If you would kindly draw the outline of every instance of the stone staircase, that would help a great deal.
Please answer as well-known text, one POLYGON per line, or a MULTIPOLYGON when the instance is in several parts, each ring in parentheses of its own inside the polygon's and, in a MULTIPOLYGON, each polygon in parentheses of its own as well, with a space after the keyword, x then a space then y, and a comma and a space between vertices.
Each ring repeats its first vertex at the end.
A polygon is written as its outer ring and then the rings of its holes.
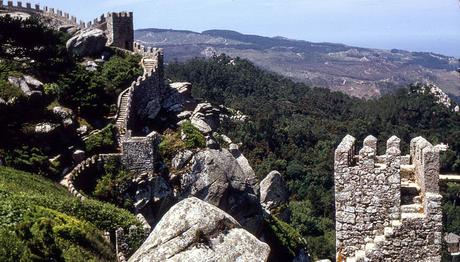
POLYGON ((118 129, 119 135, 122 136, 126 134, 127 115, 128 111, 130 92, 129 87, 127 90, 123 91, 120 95, 118 108, 119 108, 116 120, 116 125, 118 129))
POLYGON ((402 221, 398 220, 392 220, 390 226, 384 228, 384 233, 376 236, 374 239, 368 239, 364 247, 360 250, 355 251, 355 255, 352 257, 346 258, 346 262, 356 262, 371 261, 368 257, 372 255, 373 252, 379 250, 383 245, 388 238, 392 237, 397 230, 402 226, 402 221))
POLYGON ((385 227, 383 234, 376 235, 374 239, 367 239, 366 244, 362 249, 356 251, 353 257, 346 258, 346 262, 354 262, 371 261, 368 256, 372 256, 372 252, 379 250, 388 238, 393 236, 396 231, 402 226, 402 218, 412 218, 423 217, 423 210, 422 201, 419 195, 420 191, 420 187, 414 182, 410 180, 406 179, 401 179, 401 186, 402 192, 411 192, 412 196, 412 203, 404 205, 401 205, 401 220, 391 220, 391 226, 385 227))

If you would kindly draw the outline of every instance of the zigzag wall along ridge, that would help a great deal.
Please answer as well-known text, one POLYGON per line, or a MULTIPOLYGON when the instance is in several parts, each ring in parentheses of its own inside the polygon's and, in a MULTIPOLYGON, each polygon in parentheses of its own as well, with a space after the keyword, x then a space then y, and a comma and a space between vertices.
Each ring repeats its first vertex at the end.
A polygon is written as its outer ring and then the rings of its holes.
POLYGON ((64 11, 46 6, 41 7, 41 4, 32 4, 29 2, 16 1, 18 2, 0 0, 0 9, 11 11, 21 12, 33 14, 40 14, 47 17, 58 20, 62 22, 76 26, 83 29, 85 28, 98 27, 102 25, 107 22, 107 18, 114 17, 130 18, 131 20, 133 17, 133 12, 114 12, 101 15, 100 17, 88 22, 87 23, 81 20, 78 20, 76 16, 73 16, 68 13, 64 11))
POLYGON ((41 8, 40 4, 36 4, 32 5, 31 3, 25 3, 25 6, 22 1, 17 1, 16 4, 12 1, 7 1, 6 5, 3 0, 0 0, 0 8, 10 11, 25 12, 25 13, 40 14, 53 18, 66 23, 81 27, 86 27, 85 23, 82 21, 77 22, 77 18, 74 16, 72 16, 68 13, 58 9, 52 8, 45 6, 41 8))

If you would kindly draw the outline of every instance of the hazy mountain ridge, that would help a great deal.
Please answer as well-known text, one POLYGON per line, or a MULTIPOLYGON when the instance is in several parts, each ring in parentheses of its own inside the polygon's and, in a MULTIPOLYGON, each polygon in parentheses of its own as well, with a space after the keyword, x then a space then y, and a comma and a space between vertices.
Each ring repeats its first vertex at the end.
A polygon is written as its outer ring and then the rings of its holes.
POLYGON ((341 44, 325 43, 315 43, 299 40, 294 40, 281 37, 265 37, 254 35, 245 35, 234 31, 222 30, 210 30, 199 33, 191 31, 163 29, 142 29, 135 32, 135 38, 148 45, 165 48, 165 61, 183 61, 197 56, 208 57, 214 54, 226 53, 231 56, 237 56, 248 59, 257 65, 299 81, 317 86, 326 87, 360 97, 373 97, 392 90, 399 86, 415 82, 430 82, 439 86, 447 93, 454 96, 460 96, 460 76, 455 70, 460 67, 459 61, 455 58, 437 54, 420 52, 410 52, 396 49, 386 50, 354 47, 341 44))

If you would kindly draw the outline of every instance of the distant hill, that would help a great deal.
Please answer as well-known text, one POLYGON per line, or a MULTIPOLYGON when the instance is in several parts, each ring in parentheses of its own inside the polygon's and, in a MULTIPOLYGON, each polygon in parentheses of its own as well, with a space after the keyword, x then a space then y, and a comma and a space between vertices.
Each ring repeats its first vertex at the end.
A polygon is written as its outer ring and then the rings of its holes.
POLYGON ((430 82, 440 87, 447 93, 453 97, 460 97, 460 74, 455 71, 460 65, 459 61, 455 58, 431 53, 411 52, 396 49, 386 50, 352 47, 341 44, 323 43, 313 43, 305 41, 293 40, 281 37, 265 37, 254 35, 246 35, 234 31, 222 30, 211 30, 200 33, 189 31, 183 31, 164 29, 142 29, 135 32, 135 39, 147 45, 164 48, 166 62, 177 61, 184 61, 197 56, 206 57, 223 53, 234 57, 238 56, 249 60, 261 67, 288 77, 294 80, 304 82, 311 85, 329 88, 360 97, 375 97, 395 89, 400 86, 415 82, 430 82))

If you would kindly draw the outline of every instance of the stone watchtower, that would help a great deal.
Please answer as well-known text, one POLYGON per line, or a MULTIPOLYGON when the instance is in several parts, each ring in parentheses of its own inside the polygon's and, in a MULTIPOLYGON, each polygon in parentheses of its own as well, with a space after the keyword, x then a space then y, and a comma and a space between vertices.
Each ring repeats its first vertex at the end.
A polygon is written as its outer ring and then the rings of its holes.
POLYGON ((107 14, 106 20, 107 24, 107 29, 106 31, 108 39, 107 45, 117 47, 128 50, 133 51, 134 40, 133 17, 133 12, 123 12, 117 13, 113 12, 107 14))
POLYGON ((334 175, 335 179, 336 232, 336 249, 337 261, 441 261, 442 221, 441 198, 438 185, 439 177, 439 150, 422 137, 414 138, 410 144, 410 155, 401 156, 400 145, 400 139, 394 136, 387 141, 387 147, 384 155, 377 155, 377 139, 370 135, 364 140, 363 147, 356 156, 355 151, 355 138, 347 134, 335 151, 334 175))

